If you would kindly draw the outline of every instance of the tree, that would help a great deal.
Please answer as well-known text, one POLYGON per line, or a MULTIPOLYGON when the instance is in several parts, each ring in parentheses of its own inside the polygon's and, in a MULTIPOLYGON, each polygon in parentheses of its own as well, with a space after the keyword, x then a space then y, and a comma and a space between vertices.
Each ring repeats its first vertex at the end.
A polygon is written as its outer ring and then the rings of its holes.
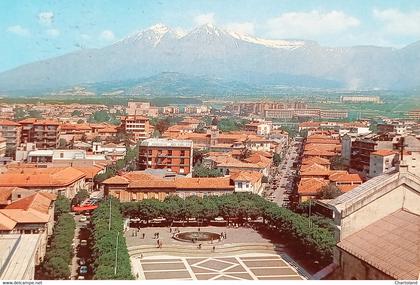
POLYGON ((164 118, 166 119, 159 120, 156 125, 155 127, 155 131, 156 130, 161 134, 162 134, 169 128, 170 124, 169 120, 168 118, 164 118))
POLYGON ((194 167, 192 175, 194 177, 221 177, 224 175, 219 170, 215 169, 211 169, 206 167, 202 165, 198 165, 194 167))
POLYGON ((42 115, 40 111, 38 110, 29 110, 28 112, 28 116, 31 118, 35 118, 39 119, 42 118, 42 115))
POLYGON ((57 220, 63 213, 67 213, 70 212, 70 204, 71 204, 69 199, 62 195, 59 195, 56 200, 55 203, 54 214, 57 220))
POLYGON ((333 184, 328 184, 320 189, 319 194, 317 195, 319 199, 333 199, 343 194, 338 188, 338 187, 333 184))
POLYGON ((79 110, 74 110, 71 114, 72 117, 78 117, 82 116, 83 113, 79 110))
POLYGON ((202 150, 194 150, 193 155, 193 165, 200 165, 202 162, 204 155, 210 151, 208 149, 204 149, 202 150))
POLYGON ((42 268, 43 268, 43 272, 47 278, 47 279, 56 280, 63 280, 68 279, 69 275, 70 277, 70 272, 69 265, 62 257, 58 256, 54 256, 46 261, 43 265, 42 268))
POLYGON ((111 198, 101 202, 96 210, 95 208, 92 216, 93 234, 93 248, 92 259, 95 260, 94 264, 94 279, 99 280, 109 279, 116 280, 130 280, 134 279, 131 270, 130 258, 128 252, 123 230, 124 231, 122 211, 124 208, 117 199, 111 198), (117 250, 118 254, 118 258, 116 259, 115 251, 117 250), (115 265, 117 269, 116 274, 114 274, 115 265), (109 222, 111 222, 111 226, 109 229, 109 222))
POLYGON ((58 148, 61 149, 65 149, 67 146, 67 141, 65 139, 61 138, 59 140, 58 148))
POLYGON ((90 197, 88 190, 84 189, 82 189, 78 191, 72 201, 72 204, 76 205, 80 205, 83 201, 90 197))
POLYGON ((281 162, 281 158, 280 154, 276 153, 273 155, 273 165, 277 167, 281 162))

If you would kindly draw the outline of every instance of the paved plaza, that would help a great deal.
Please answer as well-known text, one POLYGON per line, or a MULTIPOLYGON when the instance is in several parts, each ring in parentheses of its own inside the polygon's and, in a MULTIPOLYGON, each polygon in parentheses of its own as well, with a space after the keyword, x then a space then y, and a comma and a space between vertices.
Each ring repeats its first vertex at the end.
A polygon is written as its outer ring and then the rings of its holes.
POLYGON ((141 259, 137 257, 132 259, 134 271, 135 275, 141 280, 160 280, 164 279, 179 280, 300 280, 304 279, 298 272, 278 255, 250 254, 245 255, 226 257, 212 257, 194 258, 166 256, 156 256, 141 259))
MULTIPOLYGON (((159 233, 159 240, 161 240, 164 246, 169 244, 184 245, 189 243, 178 241, 172 238, 172 234, 169 227, 150 227, 146 228, 142 228, 138 230, 132 229, 128 230, 125 235, 126 237, 128 247, 139 245, 155 245, 157 240, 154 236, 155 233, 159 233), (133 232, 137 231, 137 236, 133 236, 133 232), (145 238, 143 240, 143 233, 145 234, 145 238)), ((211 232, 220 234, 221 232, 225 232, 227 237, 220 242, 214 242, 215 246, 219 245, 235 243, 251 243, 256 242, 260 243, 271 244, 270 240, 260 235, 258 232, 251 228, 243 228, 221 227, 210 226, 206 227, 202 227, 199 229, 203 232, 211 232)), ((197 231, 199 227, 179 227, 178 229, 183 232, 197 231)), ((203 242, 203 244, 210 244, 210 242, 203 242)), ((176 229, 174 226, 172 232, 176 229)))
MULTIPOLYGON (((211 227, 200 227, 200 232, 226 233, 226 238, 220 241, 208 242, 202 242, 203 248, 197 250, 197 244, 179 241, 172 238, 173 233, 176 228, 158 227, 153 227, 137 229, 131 229, 125 234, 131 258, 133 273, 139 280, 160 280, 164 279, 177 280, 298 280, 305 279, 306 273, 301 273, 305 271, 286 255, 278 252, 281 247, 251 228, 211 227), (156 248, 158 238, 163 244, 162 248, 156 248), (159 238, 155 237, 155 233, 159 233, 159 238)), ((198 231, 198 227, 179 227, 180 232, 198 231)))

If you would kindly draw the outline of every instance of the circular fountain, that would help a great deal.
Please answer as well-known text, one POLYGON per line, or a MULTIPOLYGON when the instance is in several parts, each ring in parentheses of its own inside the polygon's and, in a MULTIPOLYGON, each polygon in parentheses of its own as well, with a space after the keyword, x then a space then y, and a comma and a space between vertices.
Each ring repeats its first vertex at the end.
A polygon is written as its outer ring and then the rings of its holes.
POLYGON ((184 232, 178 233, 173 236, 174 239, 184 242, 188 242, 192 243, 206 241, 212 241, 214 242, 219 241, 220 235, 220 234, 208 232, 194 231, 196 232, 184 232))

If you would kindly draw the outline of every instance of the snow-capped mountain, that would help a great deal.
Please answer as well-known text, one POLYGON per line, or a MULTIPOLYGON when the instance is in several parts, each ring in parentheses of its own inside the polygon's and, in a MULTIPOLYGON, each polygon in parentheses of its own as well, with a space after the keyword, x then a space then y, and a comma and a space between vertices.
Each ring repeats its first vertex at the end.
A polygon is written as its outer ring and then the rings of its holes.
POLYGON ((185 34, 180 33, 162 24, 158 24, 145 30, 136 32, 121 40, 101 49, 85 49, 61 56, 24 65, 0 74, 0 91, 39 88, 54 88, 86 83, 127 80, 147 77, 166 72, 176 72, 188 75, 221 78, 225 80, 257 85, 270 84, 288 84, 306 86, 312 82, 316 82, 319 88, 325 81, 325 87, 341 87, 353 89, 366 88, 410 88, 419 86, 420 70, 420 46, 418 42, 401 49, 370 46, 342 47, 338 48, 323 47, 313 41, 301 40, 281 40, 265 39, 224 30, 209 24, 200 26, 185 34))

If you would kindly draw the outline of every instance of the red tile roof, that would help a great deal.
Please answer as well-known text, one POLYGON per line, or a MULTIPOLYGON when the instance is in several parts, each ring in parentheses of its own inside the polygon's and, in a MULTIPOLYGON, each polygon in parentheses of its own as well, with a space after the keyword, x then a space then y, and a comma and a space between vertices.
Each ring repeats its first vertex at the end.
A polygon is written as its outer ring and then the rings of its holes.
POLYGON ((86 175, 81 171, 72 167, 60 168, 50 167, 52 168, 21 168, 17 167, 15 168, 10 168, 6 173, 0 174, 0 186, 13 186, 25 188, 36 187, 64 187, 70 185, 78 180, 83 179, 86 175))
POLYGON ((20 126, 20 124, 16 122, 8 120, 0 120, 0 126, 20 126))
POLYGON ((344 183, 342 182, 360 183, 360 185, 363 181, 360 175, 358 174, 350 174, 346 172, 341 172, 343 173, 338 172, 334 172, 336 173, 332 173, 329 177, 329 180, 333 182, 339 182, 344 183))
POLYGON ((3 231, 10 231, 14 229, 17 223, 17 222, 1 212, 1 209, 0 212, 0 230, 3 231))
POLYGON ((49 196, 50 195, 46 195, 39 193, 34 193, 34 194, 18 200, 5 207, 4 209, 19 209, 27 211, 32 210, 46 214, 48 214, 50 206, 56 198, 55 194, 52 198, 51 200, 49 196))
POLYGON ((420 266, 419 260, 420 228, 420 216, 404 210, 399 210, 371 224, 359 231, 345 238, 337 244, 338 247, 394 278, 398 280, 416 280, 419 278, 420 266))
POLYGON ((230 173, 230 178, 234 181, 250 181, 251 183, 255 183, 262 179, 263 175, 262 173, 254 171, 234 171, 230 173))
POLYGON ((323 187, 329 184, 329 181, 321 178, 306 178, 301 180, 298 186, 298 191, 299 195, 304 195, 302 196, 309 195, 316 195, 321 189, 323 187))

